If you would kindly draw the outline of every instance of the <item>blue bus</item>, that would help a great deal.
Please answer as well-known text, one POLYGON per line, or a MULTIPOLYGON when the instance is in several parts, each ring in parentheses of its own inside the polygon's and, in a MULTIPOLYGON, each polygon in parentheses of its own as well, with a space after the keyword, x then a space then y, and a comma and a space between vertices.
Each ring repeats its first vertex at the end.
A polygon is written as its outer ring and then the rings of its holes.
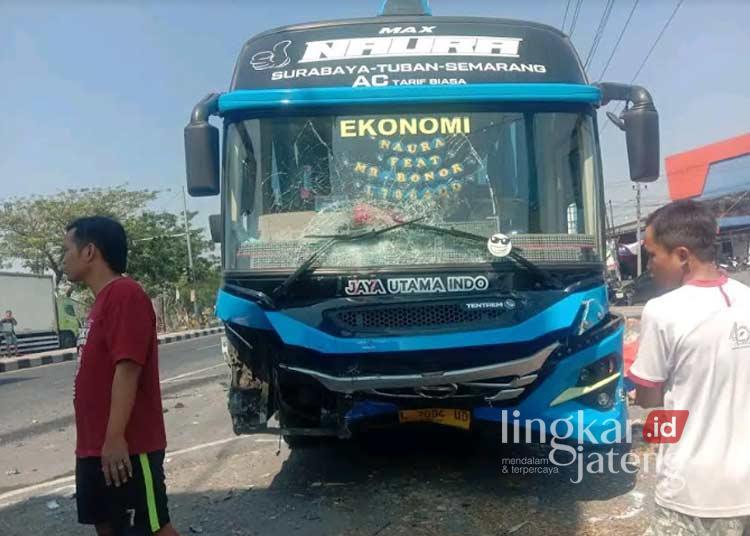
POLYGON ((612 425, 624 427, 627 416, 622 359, 623 319, 609 312, 605 279, 605 212, 596 109, 612 100, 625 102, 622 115, 609 117, 625 134, 632 181, 655 181, 659 167, 658 115, 649 92, 640 86, 590 82, 568 37, 555 28, 532 22, 491 18, 433 16, 425 1, 387 0, 376 17, 308 23, 274 29, 251 38, 240 52, 229 91, 207 96, 196 105, 184 134, 188 186, 191 196, 220 196, 221 213, 211 218, 213 234, 221 243, 223 276, 216 312, 227 328, 222 350, 231 372, 228 407, 236 434, 265 432, 273 415, 289 446, 298 448, 325 434, 342 438, 374 428, 448 426, 469 431, 512 426, 531 431, 538 442, 557 424, 568 422, 583 433, 570 438, 582 443, 613 443, 612 425), (209 120, 212 115, 221 118, 223 137, 209 120))

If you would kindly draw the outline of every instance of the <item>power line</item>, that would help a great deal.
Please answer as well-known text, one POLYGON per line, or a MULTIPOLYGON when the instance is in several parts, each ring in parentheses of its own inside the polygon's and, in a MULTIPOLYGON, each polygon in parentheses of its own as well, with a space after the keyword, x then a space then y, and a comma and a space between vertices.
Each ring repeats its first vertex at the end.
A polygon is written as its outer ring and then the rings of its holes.
MULTIPOLYGON (((637 199, 624 199, 626 200, 615 201, 614 203, 610 202, 618 212, 620 216, 624 213, 628 213, 632 210, 637 208, 638 203, 637 199)), ((717 217, 723 217, 730 213, 745 199, 750 195, 750 188, 740 194, 729 207, 722 211, 722 213, 717 217)), ((648 209, 655 209, 663 206, 664 202, 656 199, 645 202, 641 200, 641 208, 648 209)))
MULTIPOLYGON (((669 26, 673 20, 677 12, 685 0, 678 0, 671 14, 663 26, 640 65, 631 79, 629 83, 631 84, 635 81, 663 36, 669 26)), ((615 114, 615 115, 619 115, 625 105, 626 104, 621 104, 615 114)), ((600 132, 604 132, 610 123, 606 123, 600 132)))
POLYGON ((569 31, 570 38, 572 38, 574 34, 577 22, 582 6, 583 0, 577 0, 576 7, 575 7, 569 31))
POLYGON ((673 20, 677 12, 682 4, 683 4, 684 0, 678 0, 678 1, 670 16, 665 24, 662 28, 638 69, 634 75, 630 82, 632 84, 638 76, 650 57, 656 47, 667 29, 673 20))
POLYGON ((587 54, 584 64, 584 68, 588 69, 598 48, 605 29, 611 14, 615 1, 616 0, 607 0, 604 11, 601 17, 591 46, 587 54))
POLYGON ((567 0, 563 21, 561 27, 561 28, 564 32, 565 25, 567 21, 569 10, 572 0, 567 0))
MULTIPOLYGON (((624 204, 613 203, 614 208, 618 210, 629 210, 635 208, 636 202, 634 198, 630 203, 624 204)), ((657 208, 665 204, 661 201, 642 202, 642 200, 641 204, 642 208, 657 208)))
POLYGON ((608 59, 598 80, 601 81, 606 73, 619 46, 622 39, 629 25, 640 0, 635 0, 627 19, 624 25, 619 34, 613 49, 608 59))
POLYGON ((724 217, 734 209, 749 193, 750 195, 750 190, 749 190, 745 192, 730 206, 730 208, 723 211, 719 217, 724 217))
MULTIPOLYGON (((706 163, 698 163, 685 166, 675 169, 671 169, 672 175, 682 173, 690 170, 699 168, 706 167, 706 163)), ((630 179, 620 178, 619 179, 609 180, 608 183, 619 184, 627 184, 630 179)), ((750 164, 746 165, 741 165, 733 166, 732 171, 745 170, 750 170, 750 164)), ((665 173, 658 175, 655 180, 668 178, 668 173, 665 173)), ((708 163, 709 173, 711 165, 716 162, 708 163)), ((737 158, 743 157, 741 156, 737 158)))

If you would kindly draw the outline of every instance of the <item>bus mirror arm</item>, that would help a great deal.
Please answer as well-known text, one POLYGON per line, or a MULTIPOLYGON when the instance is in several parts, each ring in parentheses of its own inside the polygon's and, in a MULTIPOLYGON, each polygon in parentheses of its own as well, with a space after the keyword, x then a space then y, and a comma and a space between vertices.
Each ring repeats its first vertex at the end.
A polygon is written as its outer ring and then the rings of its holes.
POLYGON ((608 111, 607 116, 619 128, 625 132, 631 180, 635 182, 653 182, 658 178, 660 169, 659 154, 659 128, 658 113, 650 94, 644 87, 633 85, 604 82, 597 85, 601 92, 601 106, 605 105, 612 101, 620 101, 625 102, 625 109, 619 118, 608 111))
POLYGON ((209 216, 209 227, 211 238, 214 243, 221 243, 222 233, 222 222, 220 214, 213 214, 209 216))
POLYGON ((612 101, 632 102, 634 106, 651 106, 653 109, 653 100, 649 92, 644 87, 620 83, 602 82, 594 85, 599 88, 601 95, 601 105, 605 106, 612 101))
POLYGON ((626 131, 626 129, 624 121, 618 116, 614 113, 607 110, 606 114, 609 120, 622 131, 626 131))
POLYGON ((184 137, 187 179, 188 190, 191 196, 210 196, 217 195, 220 190, 219 130, 208 122, 209 116, 218 114, 219 108, 218 104, 220 95, 216 93, 211 93, 194 106, 190 121, 184 130, 184 137))

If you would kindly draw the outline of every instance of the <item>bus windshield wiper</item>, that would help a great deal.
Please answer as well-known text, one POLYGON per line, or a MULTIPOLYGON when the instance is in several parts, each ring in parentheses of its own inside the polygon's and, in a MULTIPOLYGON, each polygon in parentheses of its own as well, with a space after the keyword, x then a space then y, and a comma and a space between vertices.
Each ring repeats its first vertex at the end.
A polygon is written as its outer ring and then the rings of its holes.
POLYGON ((278 298, 284 296, 290 287, 312 269, 320 257, 324 254, 334 245, 341 242, 352 242, 376 237, 401 227, 414 224, 426 217, 421 217, 410 220, 402 221, 392 225, 378 229, 374 229, 357 233, 326 235, 306 235, 307 238, 327 238, 328 240, 318 248, 306 259, 301 263, 299 267, 282 282, 272 293, 273 298, 278 298))
MULTIPOLYGON (((520 266, 532 274, 539 280, 553 288, 562 289, 563 285, 555 276, 545 269, 539 266, 522 255, 521 249, 513 245, 508 256, 520 266)), ((488 237, 477 234, 451 228, 447 228, 415 222, 404 222, 404 224, 428 231, 470 240, 487 244, 488 237)))

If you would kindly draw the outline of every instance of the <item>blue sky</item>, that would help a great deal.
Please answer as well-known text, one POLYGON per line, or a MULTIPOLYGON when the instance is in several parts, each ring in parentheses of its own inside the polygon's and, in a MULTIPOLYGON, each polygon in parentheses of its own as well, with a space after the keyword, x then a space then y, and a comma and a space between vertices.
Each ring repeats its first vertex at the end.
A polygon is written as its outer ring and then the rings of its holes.
MULTIPOLYGON (((375 15, 381 0, 319 1, 143 1, 0 1, 0 101, 3 105, 0 133, 0 198, 53 192, 65 188, 121 184, 166 190, 155 206, 176 211, 182 207, 178 189, 185 183, 182 132, 194 103, 207 92, 227 89, 239 48, 252 35, 275 26, 324 19, 375 15)), ((746 54, 750 47, 750 2, 743 0, 686 0, 637 81, 650 89, 661 113, 662 156, 750 131, 750 71, 746 54)), ((629 82, 677 0, 641 0, 630 26, 607 73, 606 80, 629 82)), ((434 15, 481 15, 534 20, 560 27, 567 1, 515 0, 432 0, 434 15)), ((634 217, 633 193, 627 177, 624 137, 611 126, 602 135, 606 198, 613 200, 618 220, 634 217)), ((573 40, 582 57, 588 51, 605 4, 604 0, 584 0, 573 40)), ((597 79, 634 0, 617 0, 590 74, 597 79)), ((647 209, 666 197, 666 182, 662 179, 644 194, 647 209)), ((190 207, 206 215, 218 208, 218 199, 189 200, 190 207)))

